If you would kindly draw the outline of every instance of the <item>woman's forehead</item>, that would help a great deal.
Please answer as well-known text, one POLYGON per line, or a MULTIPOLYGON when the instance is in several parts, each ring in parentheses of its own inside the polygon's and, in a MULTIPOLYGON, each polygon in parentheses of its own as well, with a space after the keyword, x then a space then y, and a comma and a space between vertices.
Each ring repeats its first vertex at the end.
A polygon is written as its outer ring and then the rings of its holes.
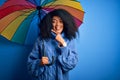
POLYGON ((51 19, 56 20, 60 20, 62 19, 58 16, 53 16, 53 18, 51 19))

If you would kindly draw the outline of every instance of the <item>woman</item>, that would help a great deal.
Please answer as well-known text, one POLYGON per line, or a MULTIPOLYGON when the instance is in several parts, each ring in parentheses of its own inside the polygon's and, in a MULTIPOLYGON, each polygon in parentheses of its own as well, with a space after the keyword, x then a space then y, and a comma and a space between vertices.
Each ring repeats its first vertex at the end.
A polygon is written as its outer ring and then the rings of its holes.
POLYGON ((74 43, 76 36, 76 34, 78 31, 74 21, 71 15, 66 11, 62 9, 57 9, 47 14, 42 20, 39 26, 40 28, 40 37, 38 38, 32 51, 28 57, 28 66, 29 72, 33 75, 35 79, 40 80, 69 80, 69 71, 75 67, 78 61, 77 54, 75 48, 75 43, 74 43))

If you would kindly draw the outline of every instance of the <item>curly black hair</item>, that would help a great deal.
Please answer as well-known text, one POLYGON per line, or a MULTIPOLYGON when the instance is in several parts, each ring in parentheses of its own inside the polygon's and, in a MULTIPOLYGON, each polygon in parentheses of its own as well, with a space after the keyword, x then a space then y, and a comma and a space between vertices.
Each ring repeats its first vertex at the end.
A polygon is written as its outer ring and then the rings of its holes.
POLYGON ((40 31, 40 35, 42 38, 43 39, 47 39, 51 38, 51 30, 53 26, 52 25, 52 20, 53 16, 57 16, 61 18, 63 22, 64 27, 63 30, 64 33, 66 38, 70 40, 74 38, 76 38, 76 33, 78 33, 78 29, 76 25, 72 15, 70 13, 63 9, 56 9, 52 11, 45 15, 41 21, 39 25, 40 31))

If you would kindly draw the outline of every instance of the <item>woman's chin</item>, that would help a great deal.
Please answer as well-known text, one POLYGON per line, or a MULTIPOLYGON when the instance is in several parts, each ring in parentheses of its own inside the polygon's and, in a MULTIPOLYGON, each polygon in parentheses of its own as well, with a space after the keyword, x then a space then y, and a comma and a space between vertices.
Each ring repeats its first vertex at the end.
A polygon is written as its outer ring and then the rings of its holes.
POLYGON ((57 31, 56 30, 57 34, 61 34, 61 31, 57 31))

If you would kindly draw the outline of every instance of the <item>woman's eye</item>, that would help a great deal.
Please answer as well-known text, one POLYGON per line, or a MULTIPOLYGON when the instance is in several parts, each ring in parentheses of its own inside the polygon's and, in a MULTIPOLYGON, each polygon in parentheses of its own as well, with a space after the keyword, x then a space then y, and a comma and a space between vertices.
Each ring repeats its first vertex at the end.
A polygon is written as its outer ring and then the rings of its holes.
POLYGON ((63 21, 61 20, 58 22, 63 23, 63 21))
POLYGON ((57 22, 55 21, 57 20, 52 20, 53 23, 57 22))
POLYGON ((55 21, 52 21, 52 23, 55 23, 55 21))

